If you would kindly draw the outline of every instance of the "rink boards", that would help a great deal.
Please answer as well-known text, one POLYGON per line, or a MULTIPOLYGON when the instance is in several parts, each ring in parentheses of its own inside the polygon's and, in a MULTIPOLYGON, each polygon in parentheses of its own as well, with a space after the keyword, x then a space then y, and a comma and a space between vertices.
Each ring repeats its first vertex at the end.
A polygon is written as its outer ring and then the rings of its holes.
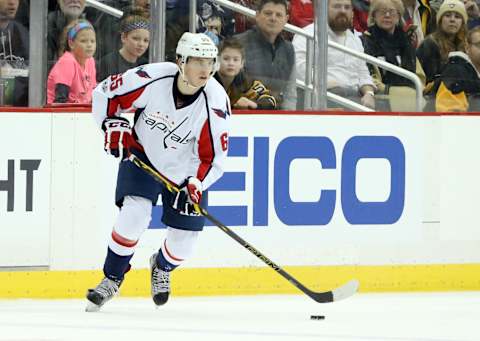
MULTIPOLYGON (((224 176, 210 189, 208 211, 253 245, 313 288, 329 287, 352 278, 359 278, 362 291, 445 290, 479 290, 480 232, 477 221, 480 165, 478 153, 480 120, 479 116, 341 115, 323 115, 234 115, 231 120, 230 150, 224 176)), ((106 242, 117 212, 113 204, 117 162, 103 153, 103 138, 89 113, 43 113, 0 113, 2 152, 0 156, 0 264, 6 271, 0 272, 0 297, 75 297, 83 295, 85 288, 98 281, 106 249, 106 242), (25 278, 39 284, 38 289, 24 288, 21 283, 25 278), (73 288, 65 289, 65 281, 76 283, 73 288)), ((214 226, 208 226, 202 234, 194 257, 175 273, 174 292, 181 295, 208 294, 279 293, 296 290, 214 226)), ((123 295, 148 295, 147 258, 160 246, 165 230, 160 220, 161 207, 155 207, 150 227, 143 235, 132 263, 134 269, 124 287, 123 295)))

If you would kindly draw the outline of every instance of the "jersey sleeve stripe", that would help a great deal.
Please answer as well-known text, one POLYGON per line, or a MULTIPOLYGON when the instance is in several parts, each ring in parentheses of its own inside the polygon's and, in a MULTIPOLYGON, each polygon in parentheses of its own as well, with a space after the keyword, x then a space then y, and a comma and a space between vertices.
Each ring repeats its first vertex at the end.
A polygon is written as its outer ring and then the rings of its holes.
POLYGON ((199 144, 198 149, 199 158, 201 162, 199 167, 197 171, 197 177, 201 182, 205 179, 211 169, 215 154, 214 149, 213 139, 210 127, 210 121, 208 117, 202 128, 198 144, 199 144))
POLYGON ((130 108, 135 100, 140 97, 146 87, 146 85, 135 90, 122 95, 118 95, 108 100, 107 112, 107 116, 110 117, 114 116, 118 112, 118 108, 125 110, 130 108))

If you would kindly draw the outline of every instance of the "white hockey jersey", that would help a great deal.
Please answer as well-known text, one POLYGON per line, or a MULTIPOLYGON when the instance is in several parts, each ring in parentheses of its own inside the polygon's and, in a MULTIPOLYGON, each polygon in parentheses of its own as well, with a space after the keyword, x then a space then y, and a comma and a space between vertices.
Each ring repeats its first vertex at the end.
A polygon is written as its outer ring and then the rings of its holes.
POLYGON ((174 97, 176 90, 175 77, 178 71, 176 64, 166 62, 146 65, 129 70, 122 74, 109 77, 98 85, 92 93, 92 110, 99 128, 106 117, 118 116, 123 112, 135 110, 133 131, 134 136, 156 170, 176 185, 180 184, 189 176, 194 176, 202 181, 203 189, 206 189, 223 174, 223 164, 226 157, 228 146, 229 122, 231 111, 229 99, 223 87, 212 77, 200 92, 193 102, 177 110, 174 97))

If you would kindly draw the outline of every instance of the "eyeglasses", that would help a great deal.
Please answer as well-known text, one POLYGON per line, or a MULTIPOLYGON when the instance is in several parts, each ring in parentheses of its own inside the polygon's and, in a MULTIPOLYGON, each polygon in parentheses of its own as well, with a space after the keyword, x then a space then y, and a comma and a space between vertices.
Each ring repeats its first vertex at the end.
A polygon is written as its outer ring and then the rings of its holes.
POLYGON ((388 13, 388 15, 393 17, 398 15, 398 11, 395 9, 388 9, 383 8, 376 10, 376 12, 383 16, 386 16, 388 13))

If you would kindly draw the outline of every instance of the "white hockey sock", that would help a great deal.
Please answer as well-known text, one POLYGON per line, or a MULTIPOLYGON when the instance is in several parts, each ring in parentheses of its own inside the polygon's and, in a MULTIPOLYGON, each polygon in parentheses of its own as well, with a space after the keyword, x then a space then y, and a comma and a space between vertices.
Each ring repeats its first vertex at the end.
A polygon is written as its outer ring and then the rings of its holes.
POLYGON ((141 197, 131 196, 126 196, 124 199, 123 205, 120 211, 110 237, 108 245, 112 251, 121 256, 125 256, 132 255, 140 237, 150 223, 151 218, 152 202, 149 200, 141 197))
POLYGON ((169 263, 175 267, 180 265, 183 261, 190 257, 193 253, 195 244, 198 237, 198 231, 189 231, 168 227, 167 230, 167 234, 161 248, 161 252, 164 259, 169 263))

